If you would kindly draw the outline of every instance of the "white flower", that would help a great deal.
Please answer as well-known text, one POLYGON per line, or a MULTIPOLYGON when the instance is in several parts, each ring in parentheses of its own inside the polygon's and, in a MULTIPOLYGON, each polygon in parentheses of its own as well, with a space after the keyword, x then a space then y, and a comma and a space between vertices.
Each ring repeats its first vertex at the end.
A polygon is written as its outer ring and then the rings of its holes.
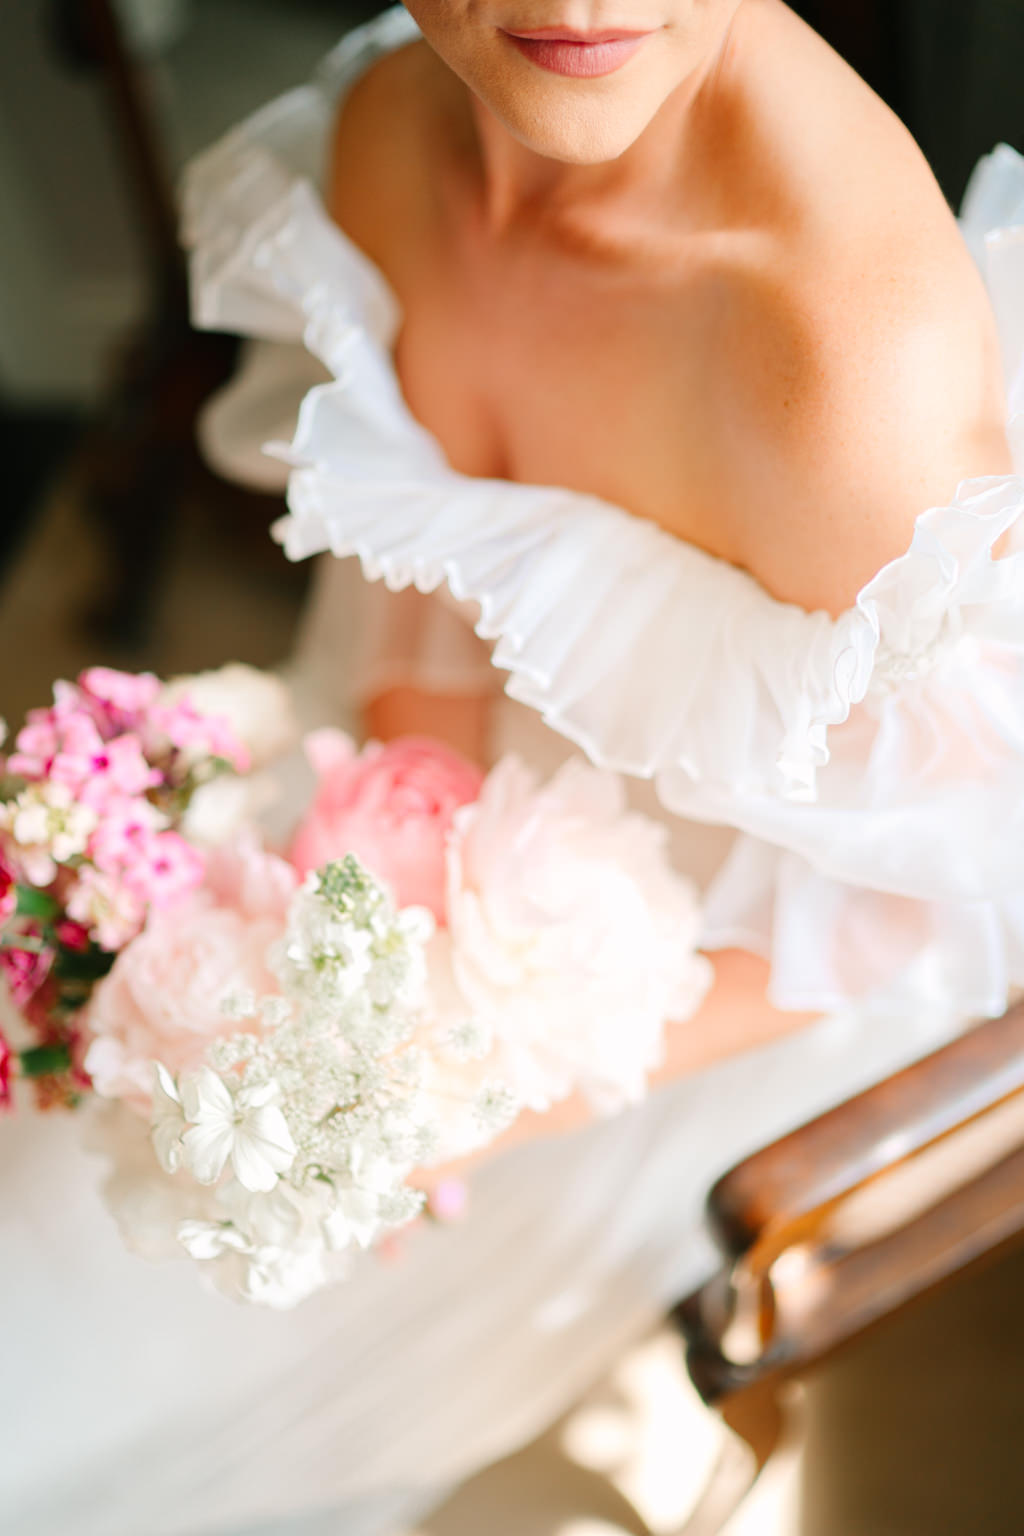
POLYGON ((202 784, 193 792, 179 829, 189 842, 207 848, 228 844, 239 836, 246 827, 259 821, 278 799, 279 791, 272 778, 263 772, 238 776, 224 775, 202 784))
POLYGON ((77 802, 68 786, 55 781, 29 785, 11 804, 0 807, 0 826, 5 826, 18 846, 20 862, 30 883, 39 886, 48 884, 56 877, 56 863, 63 863, 84 852, 90 836, 98 824, 97 812, 77 802))
POLYGON ((232 1178, 216 1191, 217 1204, 225 1213, 236 1230, 243 1234, 253 1249, 274 1246, 283 1248, 294 1244, 301 1238, 318 1235, 321 1220, 331 1201, 331 1187, 325 1183, 312 1183, 300 1191, 280 1179, 270 1192, 251 1191, 232 1178))
POLYGON ((180 1223, 177 1230, 178 1239, 190 1256, 198 1261, 209 1261, 218 1259, 229 1253, 250 1253, 252 1249, 248 1241, 230 1222, 188 1220, 180 1223))
POLYGON ((323 1247, 309 1245, 293 1249, 268 1247, 257 1249, 248 1260, 240 1290, 242 1299, 278 1310, 289 1310, 324 1285, 327 1279, 324 1262, 323 1247))
POLYGON ((186 1124, 181 1101, 173 1078, 161 1063, 157 1062, 153 1065, 151 1125, 151 1136, 155 1152, 162 1168, 168 1173, 174 1174, 180 1167, 182 1160, 182 1137, 186 1124))
POLYGON ((161 702, 172 706, 185 698, 199 714, 221 716, 227 719, 234 733, 248 748, 253 766, 260 766, 287 752, 298 740, 298 725, 288 688, 277 675, 233 662, 219 669, 174 679, 164 690, 161 702))
POLYGON ((336 1251, 342 1250, 354 1241, 360 1248, 368 1248, 388 1223, 382 1216, 381 1206, 401 1185, 401 1172, 388 1159, 368 1153, 363 1145, 357 1144, 352 1151, 350 1161, 350 1175, 347 1183, 335 1178, 335 1209, 324 1219, 323 1228, 329 1246, 336 1251))
POLYGON ((250 1191, 269 1191, 277 1184, 278 1175, 291 1167, 297 1152, 286 1121, 276 1102, 280 1092, 274 1081, 256 1087, 240 1089, 234 1096, 225 1082, 206 1066, 182 1081, 180 1091, 188 1126, 182 1138, 186 1162, 200 1183, 215 1183, 229 1158, 238 1181, 250 1191))
MULTIPOLYGON (((573 758, 542 788, 518 759, 508 757, 490 773, 478 802, 458 810, 449 851, 448 928, 452 985, 462 997, 462 1012, 492 1030, 495 1044, 487 1069, 529 1108, 542 1111, 580 1087, 600 1110, 612 1110, 643 1097, 647 1073, 660 1062, 666 1021, 689 1018, 707 990, 711 974, 707 960, 696 952, 701 916, 693 884, 675 874, 667 860, 664 826, 628 810, 622 780, 573 758)), ((434 993, 446 945, 435 942, 431 956, 434 993)), ((496 1100, 480 1110, 498 1122, 505 1112, 496 1100)))

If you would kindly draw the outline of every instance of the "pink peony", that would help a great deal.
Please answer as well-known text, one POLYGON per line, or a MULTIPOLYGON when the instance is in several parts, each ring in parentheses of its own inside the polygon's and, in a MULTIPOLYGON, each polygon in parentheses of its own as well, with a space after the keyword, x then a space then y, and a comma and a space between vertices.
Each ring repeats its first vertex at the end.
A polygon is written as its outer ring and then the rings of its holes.
POLYGON ((122 950, 107 977, 95 989, 85 1020, 93 1037, 84 1064, 99 1094, 126 1099, 143 1109, 149 1109, 153 1060, 161 1061, 173 1074, 200 1066, 212 1041, 241 1027, 222 1011, 228 998, 279 993, 279 986, 268 965, 268 951, 283 931, 288 903, 297 883, 294 872, 282 861, 248 844, 233 851, 219 850, 204 889, 162 911, 152 912, 142 933, 122 950))
POLYGON ((439 998, 446 979, 439 967, 447 946, 450 984, 460 993, 464 1011, 490 1034, 495 1045, 486 1068, 527 1106, 541 1111, 581 1087, 601 1110, 617 1108, 642 1096, 647 1074, 661 1059, 664 1024, 693 1014, 709 985, 710 965, 696 951, 701 917, 694 887, 669 867, 664 826, 628 809, 621 779, 574 758, 541 788, 519 759, 507 758, 489 775, 478 803, 457 813, 449 854, 448 932, 435 940, 432 983, 439 998))
POLYGON ((294 837, 290 853, 292 863, 302 873, 353 852, 373 874, 390 885, 399 906, 426 906, 442 924, 445 919, 445 845, 456 811, 479 796, 484 776, 479 768, 438 742, 408 737, 384 745, 372 744, 358 754, 349 738, 334 730, 321 730, 306 738, 307 752, 320 782, 312 805, 294 837))

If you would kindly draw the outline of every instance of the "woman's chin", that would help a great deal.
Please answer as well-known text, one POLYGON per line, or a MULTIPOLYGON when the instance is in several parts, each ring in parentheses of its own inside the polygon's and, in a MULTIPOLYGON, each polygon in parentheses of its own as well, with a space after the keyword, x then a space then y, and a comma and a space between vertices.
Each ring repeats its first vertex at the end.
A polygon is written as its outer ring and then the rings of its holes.
POLYGON ((616 160, 630 148, 648 127, 654 115, 650 102, 618 102, 607 99, 574 99, 567 93, 544 93, 539 100, 520 95, 484 98, 489 109, 521 144, 539 156, 568 164, 595 165, 616 160))

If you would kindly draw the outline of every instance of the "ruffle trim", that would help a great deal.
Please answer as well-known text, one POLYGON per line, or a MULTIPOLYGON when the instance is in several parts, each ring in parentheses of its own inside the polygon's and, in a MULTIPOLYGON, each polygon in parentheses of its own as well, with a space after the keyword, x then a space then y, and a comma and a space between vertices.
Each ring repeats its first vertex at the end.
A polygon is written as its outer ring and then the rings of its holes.
MULTIPOLYGON (((829 735, 863 699, 921 686, 969 642, 993 642, 1024 651, 1024 548, 995 562, 992 547, 1024 512, 1024 480, 1015 475, 964 482, 951 504, 921 514, 908 551, 881 570, 839 619, 779 602, 746 573, 611 504, 564 489, 470 479, 456 473, 404 403, 389 354, 400 311, 382 275, 330 220, 312 183, 293 169, 303 137, 323 138, 340 90, 366 59, 416 32, 390 12, 349 40, 333 71, 333 93, 309 86, 271 105, 196 162, 186 182, 186 240, 191 246, 197 324, 303 341, 335 377, 306 395, 293 443, 269 447, 290 464, 289 513, 273 530, 291 560, 323 552, 358 556, 367 578, 430 593, 445 582, 455 597, 479 605, 477 633, 494 646, 493 663, 510 673, 506 690, 601 765, 646 778, 670 773, 721 791, 814 802, 819 771, 830 761, 829 735)), ((1004 148, 996 171, 1005 203, 1009 154, 1024 197, 1024 160, 1004 148)), ((992 180, 975 185, 975 208, 995 198, 992 180)), ((1017 292, 1024 295, 1024 243, 1016 251, 1017 292)))
POLYGON ((951 1008, 956 1019, 1001 1015, 1024 974, 1024 894, 1019 889, 996 899, 970 902, 923 900, 846 884, 816 871, 801 857, 756 838, 740 837, 707 893, 701 944, 706 950, 740 947, 762 955, 771 963, 770 999, 781 1009, 830 1014, 854 1004, 860 1017, 873 1009, 890 1017, 898 1011, 905 1027, 930 1029, 951 1008))

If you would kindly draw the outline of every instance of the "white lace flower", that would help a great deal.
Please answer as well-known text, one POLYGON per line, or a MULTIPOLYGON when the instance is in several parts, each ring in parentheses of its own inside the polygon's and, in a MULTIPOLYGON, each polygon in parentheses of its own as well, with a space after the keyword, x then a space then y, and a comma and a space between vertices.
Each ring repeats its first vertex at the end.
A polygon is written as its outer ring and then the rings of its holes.
POLYGON ((335 1180, 335 1203, 333 1211, 323 1220, 323 1229, 329 1248, 340 1252, 353 1242, 363 1249, 368 1248, 386 1226, 391 1225, 383 1211, 402 1184, 402 1171, 388 1159, 368 1152, 363 1145, 356 1143, 351 1152, 349 1181, 335 1180))
POLYGON ((186 1124, 181 1100, 173 1078, 161 1063, 155 1062, 153 1069, 151 1124, 151 1138, 158 1159, 165 1172, 174 1173, 181 1167, 183 1153, 182 1138, 186 1124))
POLYGON ((277 1183, 278 1175, 291 1167, 297 1151, 286 1121, 276 1102, 280 1092, 274 1081, 232 1093, 226 1083, 207 1066, 182 1081, 180 1091, 188 1126, 182 1139, 186 1161, 199 1182, 209 1184, 217 1181, 229 1159, 238 1181, 249 1191, 270 1191, 277 1183))

